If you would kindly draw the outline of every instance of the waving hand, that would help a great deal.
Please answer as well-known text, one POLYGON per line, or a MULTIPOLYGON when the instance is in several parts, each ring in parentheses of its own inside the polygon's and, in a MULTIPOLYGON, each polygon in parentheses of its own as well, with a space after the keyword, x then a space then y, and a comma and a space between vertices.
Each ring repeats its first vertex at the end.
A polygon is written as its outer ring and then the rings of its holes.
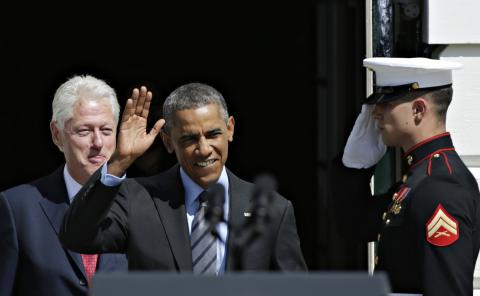
POLYGON ((121 176, 133 162, 137 158, 143 154, 152 144, 165 122, 163 118, 156 122, 150 132, 147 132, 147 120, 152 98, 152 94, 144 85, 140 89, 134 88, 131 96, 127 101, 126 106, 121 119, 119 130, 116 150, 109 163, 108 168, 108 172, 114 175, 121 176))

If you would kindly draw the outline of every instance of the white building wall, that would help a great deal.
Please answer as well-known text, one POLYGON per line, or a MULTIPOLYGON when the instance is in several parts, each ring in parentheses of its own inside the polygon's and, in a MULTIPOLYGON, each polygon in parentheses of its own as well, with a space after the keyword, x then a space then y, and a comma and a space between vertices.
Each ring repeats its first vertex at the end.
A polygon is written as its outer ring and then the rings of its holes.
POLYGON ((423 31, 423 41, 429 44, 480 44, 480 20, 479 16, 480 6, 480 1, 476 0, 425 0, 425 11, 429 13, 424 14, 423 31))
POLYGON ((462 64, 463 68, 459 70, 454 70, 452 74, 453 80, 454 95, 447 117, 447 128, 451 131, 457 151, 460 155, 466 157, 468 164, 476 166, 480 166, 480 86, 480 44, 472 44, 470 45, 450 45, 438 54, 440 59, 456 61, 462 64))

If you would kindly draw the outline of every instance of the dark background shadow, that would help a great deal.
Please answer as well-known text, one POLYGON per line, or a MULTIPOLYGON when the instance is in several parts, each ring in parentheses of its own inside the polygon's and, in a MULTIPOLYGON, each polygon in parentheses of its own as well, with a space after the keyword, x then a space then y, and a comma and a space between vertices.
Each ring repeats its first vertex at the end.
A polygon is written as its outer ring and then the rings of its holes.
MULTIPOLYGON (((364 74, 361 64, 364 54, 364 1, 297 1, 292 3, 264 5, 242 2, 218 4, 189 4, 171 1, 132 1, 127 4, 117 1, 9 1, 0 3, 0 24, 2 61, 1 128, 2 135, 1 154, 3 158, 0 179, 0 190, 46 175, 62 164, 63 158, 51 141, 49 127, 53 95, 56 88, 73 74, 90 74, 105 80, 115 88, 122 106, 133 88, 144 84, 154 91, 156 111, 170 91, 184 83, 196 81, 210 84, 222 92, 236 121, 234 141, 230 146, 228 167, 238 175, 250 181, 257 175, 265 172, 273 174, 279 182, 279 192, 293 202, 305 256, 311 269, 340 269, 358 266, 357 249, 352 252, 336 235, 331 216, 326 178, 330 160, 340 151, 364 94, 364 74)), ((149 175, 169 167, 174 161, 158 140, 152 148, 129 172, 129 176, 149 175)), ((158 118, 160 112, 152 112, 152 119, 158 118)))

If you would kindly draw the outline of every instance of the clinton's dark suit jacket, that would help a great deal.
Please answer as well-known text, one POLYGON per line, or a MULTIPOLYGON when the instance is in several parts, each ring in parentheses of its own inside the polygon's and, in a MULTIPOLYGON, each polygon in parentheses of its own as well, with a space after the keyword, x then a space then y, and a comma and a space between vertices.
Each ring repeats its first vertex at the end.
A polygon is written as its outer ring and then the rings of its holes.
MULTIPOLYGON (((63 248, 58 238, 58 234, 64 214, 69 205, 69 201, 63 176, 63 166, 52 174, 28 184, 21 185, 0 193, 0 295, 87 295, 87 289, 85 273, 80 254, 68 250, 63 248)), ((106 254, 99 257, 98 266, 99 271, 127 270, 127 263, 125 255, 115 254, 106 254)))
MULTIPOLYGON (((192 271, 192 263, 189 236, 184 199, 184 191, 180 176, 179 165, 175 166, 165 172, 148 178, 128 179, 116 187, 106 187, 100 181, 100 171, 96 172, 82 189, 66 214, 60 236, 63 243, 73 250, 85 252, 127 252, 129 260, 129 270, 166 270, 182 272, 192 271)), ((300 247, 292 205, 289 201, 276 194, 270 207, 271 219, 265 234, 256 240, 244 253, 243 270, 305 270, 306 266, 300 247)), ((251 196, 253 184, 243 181, 228 171, 230 198, 229 222, 233 225, 241 225, 249 218, 243 214, 251 209, 251 196)), ((227 244, 227 253, 226 270, 232 270, 234 261, 232 249, 235 233, 230 229, 227 244)))

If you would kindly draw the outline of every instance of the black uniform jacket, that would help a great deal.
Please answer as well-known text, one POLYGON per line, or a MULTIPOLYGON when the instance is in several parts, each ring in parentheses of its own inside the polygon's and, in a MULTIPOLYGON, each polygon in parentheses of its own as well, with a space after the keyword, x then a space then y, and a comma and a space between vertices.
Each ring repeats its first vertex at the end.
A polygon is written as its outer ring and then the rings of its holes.
MULTIPOLYGON (((100 170, 92 176, 79 193, 66 214, 60 236, 63 243, 70 249, 85 252, 127 252, 130 270, 163 270, 183 272, 192 272, 192 264, 189 233, 186 215, 183 187, 178 164, 165 172, 151 177, 125 180, 120 186, 108 187, 102 184, 100 170)), ((279 195, 275 195, 270 207, 270 218, 267 229, 246 248, 242 250, 242 264, 234 263, 234 255, 240 254, 232 250, 237 232, 230 229, 226 249, 226 269, 265 270, 305 270, 306 266, 301 250, 295 222, 293 207, 289 201, 279 195)), ((243 181, 227 170, 229 180, 230 198, 229 225, 243 225, 249 217, 253 184, 243 181)))
POLYGON ((408 169, 401 181, 385 194, 372 197, 369 184, 374 169, 362 170, 346 168, 339 162, 335 167, 335 180, 341 180, 341 186, 335 186, 334 192, 338 213, 341 217, 338 222, 346 237, 378 242, 376 270, 383 270, 387 272, 395 292, 414 293, 422 293, 426 295, 473 295, 473 273, 480 245, 480 196, 477 183, 454 149, 449 133, 443 133, 416 145, 404 154, 408 169))

